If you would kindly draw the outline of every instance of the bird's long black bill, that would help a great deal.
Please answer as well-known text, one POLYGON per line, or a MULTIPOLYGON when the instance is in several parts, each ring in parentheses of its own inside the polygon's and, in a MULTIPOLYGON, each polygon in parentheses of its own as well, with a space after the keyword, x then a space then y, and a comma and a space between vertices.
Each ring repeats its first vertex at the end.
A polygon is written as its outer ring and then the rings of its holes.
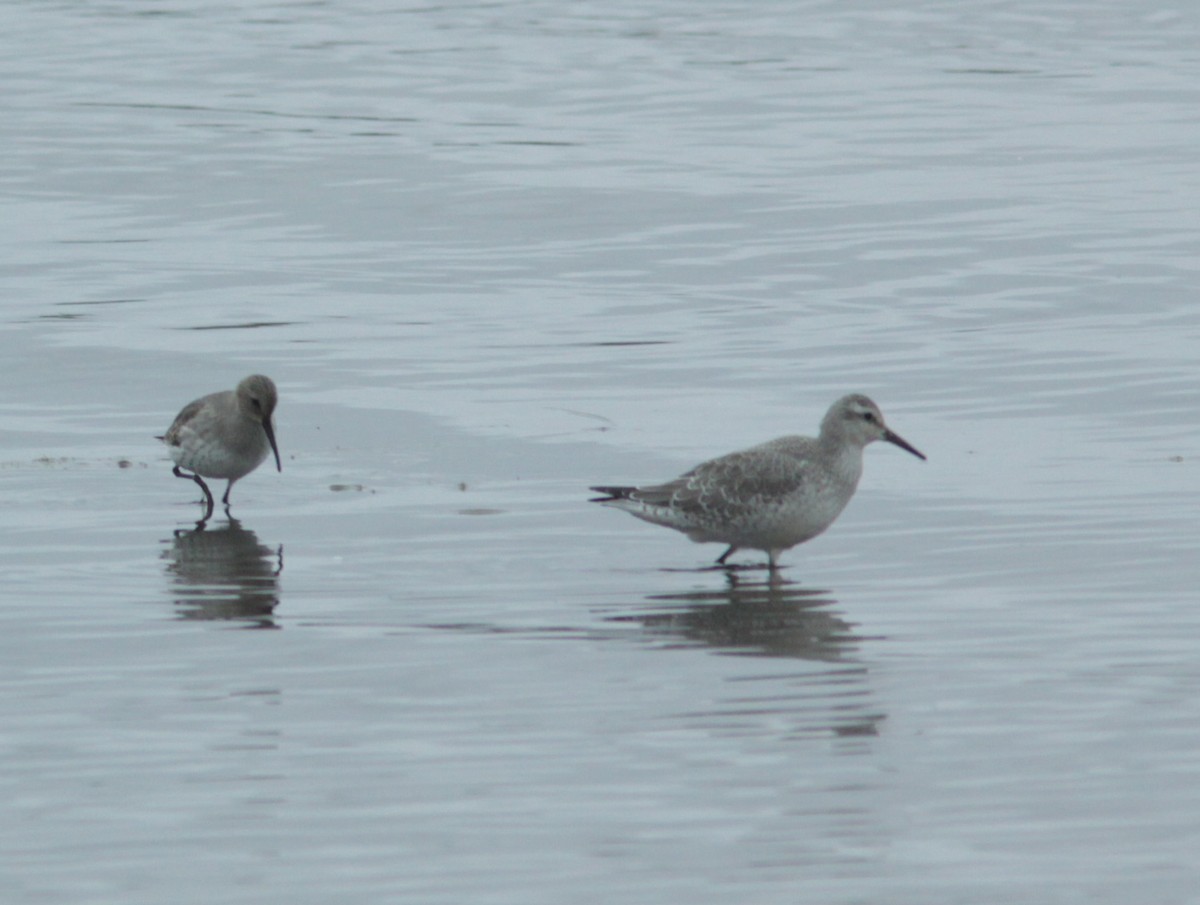
POLYGON ((281 473, 282 469, 280 455, 277 446, 272 424, 269 418, 262 421, 263 428, 267 436, 275 458, 277 466, 277 470, 281 473))
POLYGON ((926 456, 906 441, 901 437, 890 430, 886 430, 884 434, 883 439, 907 451, 922 460, 926 460, 926 456))

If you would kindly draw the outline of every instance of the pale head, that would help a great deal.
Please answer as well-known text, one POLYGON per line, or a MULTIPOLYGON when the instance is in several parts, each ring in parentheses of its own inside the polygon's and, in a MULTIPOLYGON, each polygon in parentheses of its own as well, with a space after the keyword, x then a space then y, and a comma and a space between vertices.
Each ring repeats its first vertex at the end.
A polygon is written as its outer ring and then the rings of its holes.
POLYGON ((274 382, 264 375, 252 375, 242 380, 237 386, 236 395, 239 411, 244 415, 261 423, 275 457, 278 471, 282 471, 281 462, 273 429, 272 416, 278 401, 277 391, 274 382))
POLYGON ((861 448, 877 440, 882 440, 893 444, 924 460, 924 455, 887 427, 880 409, 872 400, 862 394, 852 394, 835 401, 821 423, 821 440, 852 444, 861 448))

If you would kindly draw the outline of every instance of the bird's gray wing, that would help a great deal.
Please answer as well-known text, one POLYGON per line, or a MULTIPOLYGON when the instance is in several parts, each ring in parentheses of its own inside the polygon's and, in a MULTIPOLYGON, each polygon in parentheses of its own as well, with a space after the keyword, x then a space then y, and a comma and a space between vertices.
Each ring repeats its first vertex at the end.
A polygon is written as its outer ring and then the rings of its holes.
POLYGON ((207 398, 201 398, 190 403, 181 410, 172 424, 161 439, 169 446, 178 446, 181 440, 180 432, 197 414, 204 406, 207 398))
POLYGON ((635 498, 650 505, 669 506, 678 512, 701 515, 718 511, 730 516, 759 505, 765 500, 778 499, 799 489, 803 485, 805 472, 804 461, 774 442, 704 462, 672 481, 659 485, 637 488, 635 498))

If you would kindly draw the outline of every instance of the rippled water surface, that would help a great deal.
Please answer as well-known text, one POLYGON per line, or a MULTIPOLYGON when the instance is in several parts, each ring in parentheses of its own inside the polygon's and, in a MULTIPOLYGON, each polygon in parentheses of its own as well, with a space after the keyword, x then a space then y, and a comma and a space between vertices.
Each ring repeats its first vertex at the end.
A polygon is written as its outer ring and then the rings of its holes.
POLYGON ((1200 558, 1197 553, 1200 14, 1190 6, 1120 2, 868 3, 185 3, 113 2, 0 5, 5 92, 0 291, 0 651, 0 874, 6 902, 837 903, 1200 902, 1200 558), (785 554, 783 576, 707 569, 720 550, 586 503, 588 485, 669 478, 704 458, 785 433, 811 433, 834 397, 866 391, 929 461, 872 446, 858 496, 829 534, 785 554), (282 474, 262 468, 236 486, 233 511, 197 533, 194 485, 174 479, 158 435, 184 403, 260 370, 279 383, 282 474))

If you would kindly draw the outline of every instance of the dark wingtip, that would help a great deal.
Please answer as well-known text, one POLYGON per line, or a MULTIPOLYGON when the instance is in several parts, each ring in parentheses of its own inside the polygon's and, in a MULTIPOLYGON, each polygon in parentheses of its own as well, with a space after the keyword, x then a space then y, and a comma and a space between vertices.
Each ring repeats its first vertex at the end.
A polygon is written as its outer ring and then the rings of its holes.
POLYGON ((607 486, 593 486, 588 489, 604 495, 602 496, 591 498, 587 501, 601 503, 628 498, 635 488, 631 487, 607 486))

